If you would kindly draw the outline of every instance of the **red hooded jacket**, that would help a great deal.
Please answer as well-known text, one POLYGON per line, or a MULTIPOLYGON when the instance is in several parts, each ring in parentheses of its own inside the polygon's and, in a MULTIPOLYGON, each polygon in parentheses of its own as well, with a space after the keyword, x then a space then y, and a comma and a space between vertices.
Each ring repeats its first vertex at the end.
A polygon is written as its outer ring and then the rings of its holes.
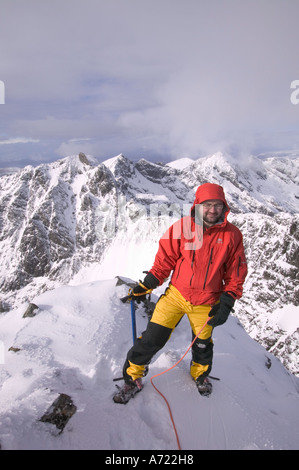
POLYGON ((243 245, 243 238, 239 228, 227 221, 227 216, 230 210, 226 201, 223 188, 216 184, 206 183, 197 188, 194 204, 191 210, 191 214, 174 223, 166 232, 160 240, 159 247, 153 266, 150 271, 162 284, 169 276, 172 270, 171 284, 176 287, 186 300, 190 301, 194 305, 213 304, 218 300, 223 291, 229 292, 235 299, 241 298, 244 283, 247 272, 247 265, 243 245), (221 221, 209 228, 204 228, 201 222, 195 216, 199 204, 210 199, 222 200, 225 206, 221 221))

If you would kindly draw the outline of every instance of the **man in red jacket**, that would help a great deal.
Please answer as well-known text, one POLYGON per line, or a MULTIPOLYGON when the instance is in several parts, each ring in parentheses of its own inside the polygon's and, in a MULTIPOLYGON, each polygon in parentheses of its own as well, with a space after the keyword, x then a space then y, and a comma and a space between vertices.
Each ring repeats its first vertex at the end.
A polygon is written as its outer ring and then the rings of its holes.
POLYGON ((190 372, 201 395, 209 395, 213 389, 208 377, 212 367, 213 351, 212 332, 214 327, 225 323, 234 305, 236 299, 240 299, 247 271, 247 266, 244 252, 242 235, 238 228, 226 220, 229 210, 222 187, 216 184, 206 183, 197 188, 194 204, 189 216, 184 217, 172 225, 160 240, 159 247, 153 266, 142 282, 129 292, 132 297, 138 300, 143 298, 156 287, 163 284, 172 271, 171 280, 169 286, 159 300, 146 330, 129 351, 123 368, 124 384, 113 397, 116 403, 125 403, 142 388, 141 378, 146 375, 151 358, 164 346, 183 315, 187 314, 192 329, 193 339, 201 332, 192 347, 192 358, 190 372))

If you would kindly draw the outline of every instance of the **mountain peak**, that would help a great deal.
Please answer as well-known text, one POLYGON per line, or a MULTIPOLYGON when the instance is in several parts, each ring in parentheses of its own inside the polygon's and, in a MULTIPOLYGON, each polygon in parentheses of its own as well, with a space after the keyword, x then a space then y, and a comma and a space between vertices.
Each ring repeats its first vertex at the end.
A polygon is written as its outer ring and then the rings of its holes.
POLYGON ((121 153, 121 154, 103 161, 103 163, 114 175, 115 173, 119 167, 128 166, 129 166, 133 163, 128 159, 121 153))
MULTIPOLYGON (((103 278, 103 273, 109 277, 120 274, 119 270, 134 269, 134 275, 139 278, 143 270, 150 268, 159 239, 170 225, 189 209, 193 202, 196 189, 201 183, 214 182, 223 186, 231 211, 228 218, 242 230, 249 261, 248 287, 240 303, 239 314, 249 329, 261 343, 266 342, 271 326, 264 327, 263 316, 285 303, 292 306, 299 304, 293 286, 297 278, 298 250, 297 228, 298 224, 298 170, 299 158, 272 158, 261 160, 252 157, 242 162, 219 152, 199 159, 181 168, 149 162, 143 159, 134 163, 121 154, 100 164, 93 158, 82 153, 36 167, 26 167, 19 173, 0 177, 0 263, 1 309, 9 310, 42 289, 68 283, 90 268, 96 276, 103 278)), ((280 347, 279 338, 275 333, 270 345, 292 370, 298 371, 292 347, 280 347)), ((294 332, 284 338, 286 343, 296 336, 294 332)))
POLYGON ((183 157, 181 158, 180 158, 171 162, 167 163, 167 166, 178 170, 182 170, 188 167, 193 164, 196 161, 188 157, 183 157))

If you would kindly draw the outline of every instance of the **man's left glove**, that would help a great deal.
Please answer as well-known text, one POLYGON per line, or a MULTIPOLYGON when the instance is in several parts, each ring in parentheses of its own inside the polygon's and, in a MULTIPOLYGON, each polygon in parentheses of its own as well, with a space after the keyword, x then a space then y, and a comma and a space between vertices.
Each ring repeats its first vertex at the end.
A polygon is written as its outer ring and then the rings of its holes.
POLYGON ((233 309, 234 303, 235 303, 235 299, 228 293, 227 292, 223 292, 220 297, 220 302, 212 307, 209 313, 209 317, 213 317, 209 320, 207 324, 213 327, 215 327, 224 324, 227 320, 230 313, 233 309))

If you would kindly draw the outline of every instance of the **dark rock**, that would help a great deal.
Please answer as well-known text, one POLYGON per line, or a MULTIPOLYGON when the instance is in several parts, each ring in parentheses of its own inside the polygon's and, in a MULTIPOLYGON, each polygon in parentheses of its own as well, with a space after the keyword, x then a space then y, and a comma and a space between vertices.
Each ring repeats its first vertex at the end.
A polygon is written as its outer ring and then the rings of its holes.
POLYGON ((21 349, 16 347, 10 347, 8 351, 11 351, 16 353, 17 352, 21 351, 21 349))
POLYGON ((33 317, 38 313, 34 311, 40 308, 36 305, 32 303, 30 303, 25 312, 22 318, 33 317))
POLYGON ((270 369, 272 365, 272 362, 270 358, 266 356, 266 359, 265 364, 266 368, 270 369))
POLYGON ((90 163, 87 158, 85 154, 82 152, 80 152, 79 155, 79 159, 83 164, 90 165, 90 163))
POLYGON ((71 397, 65 394, 60 394, 58 397, 48 409, 46 413, 41 417, 40 421, 42 422, 49 423, 55 425, 57 429, 59 429, 61 433, 70 419, 75 413, 77 409, 72 400, 71 397))

